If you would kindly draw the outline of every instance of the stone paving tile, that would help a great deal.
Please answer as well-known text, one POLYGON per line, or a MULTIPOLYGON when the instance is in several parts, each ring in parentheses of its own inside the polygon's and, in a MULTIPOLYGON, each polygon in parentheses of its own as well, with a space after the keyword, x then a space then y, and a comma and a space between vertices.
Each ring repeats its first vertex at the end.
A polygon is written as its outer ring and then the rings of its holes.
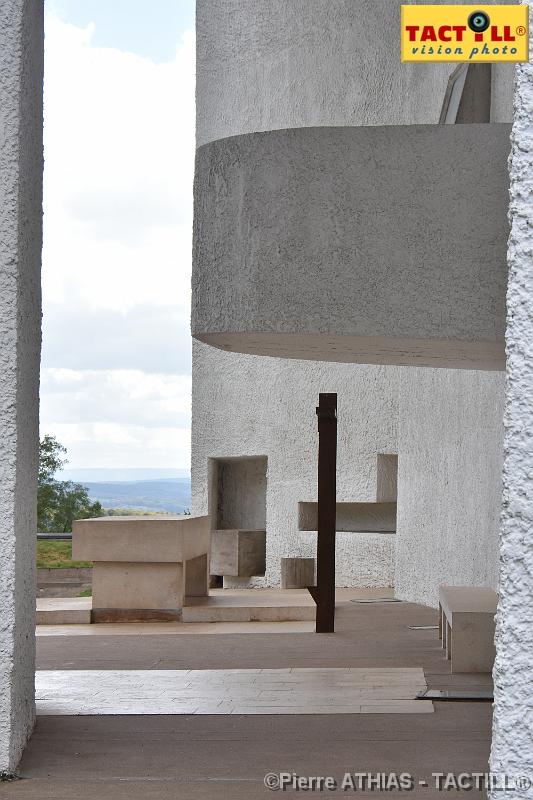
POLYGON ((118 714, 267 714, 385 713, 382 709, 387 708, 389 713, 426 713, 434 711, 431 701, 415 701, 416 693, 427 686, 421 668, 389 669, 322 668, 318 669, 181 670, 146 670, 40 671, 35 678, 38 715, 52 714, 67 715, 118 714))
POLYGON ((394 714, 399 713, 403 714, 410 713, 434 713, 433 704, 427 701, 415 700, 398 702, 385 701, 381 703, 374 701, 370 704, 361 706, 361 713, 387 713, 394 714))
MULTIPOLYGON (((273 795, 262 785, 265 772, 290 769, 301 775, 343 775, 345 771, 406 772, 430 779, 432 771, 486 772, 491 738, 491 705, 487 703, 434 703, 434 713, 424 713, 417 704, 417 713, 391 713, 367 703, 360 715, 330 713, 300 716, 293 713, 231 714, 222 706, 210 713, 198 703, 195 714, 130 716, 40 716, 19 770, 23 780, 0 785, 1 800, 96 800, 261 800, 273 795)), ((56 627, 54 636, 38 636, 38 666, 45 670, 162 670, 287 667, 330 668, 401 668, 424 667, 428 685, 433 688, 491 688, 491 675, 452 675, 434 631, 413 631, 407 625, 427 625, 436 622, 436 611, 412 604, 348 604, 337 609, 337 633, 321 635, 294 632, 290 637, 267 633, 269 622, 254 626, 265 633, 246 633, 253 625, 234 623, 201 626, 204 632, 225 635, 157 635, 159 631, 171 634, 174 625, 115 626, 78 626, 96 630, 92 636, 67 634, 71 626, 56 627)), ((416 790, 408 793, 386 792, 387 799, 396 797, 444 800, 442 791, 416 790)), ((368 689, 364 680, 362 688, 389 698, 389 690, 382 686, 368 689)), ((357 797, 376 800, 378 792, 357 792, 357 797)), ((445 792, 446 800, 465 797, 464 793, 445 792)), ((279 630, 298 625, 310 623, 277 623, 279 630)))

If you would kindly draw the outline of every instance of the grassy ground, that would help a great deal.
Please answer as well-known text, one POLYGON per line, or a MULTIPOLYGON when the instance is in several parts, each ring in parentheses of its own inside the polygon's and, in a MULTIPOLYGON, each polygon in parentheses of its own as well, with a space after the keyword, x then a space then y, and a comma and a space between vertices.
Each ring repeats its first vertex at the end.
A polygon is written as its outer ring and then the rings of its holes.
POLYGON ((58 540, 37 540, 37 568, 83 568, 92 567, 92 562, 86 561, 72 561, 72 544, 70 541, 58 540))

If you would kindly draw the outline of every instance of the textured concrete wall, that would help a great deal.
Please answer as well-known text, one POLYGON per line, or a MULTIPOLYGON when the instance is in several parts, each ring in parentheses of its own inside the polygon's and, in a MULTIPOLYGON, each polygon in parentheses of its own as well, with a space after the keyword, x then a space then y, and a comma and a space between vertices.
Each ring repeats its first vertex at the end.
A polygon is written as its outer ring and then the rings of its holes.
MULTIPOLYGON (((506 338, 508 362, 506 388, 503 487, 503 509, 501 529, 500 591, 496 636, 497 655, 494 672, 495 702, 491 765, 494 772, 533 777, 533 496, 532 492, 533 462, 532 422, 533 416, 533 68, 531 62, 516 67, 515 116, 512 137, 510 208, 511 233, 509 243, 508 317, 506 338)), ((511 798, 533 797, 532 787, 527 791, 510 793, 511 798)))
POLYGON ((500 64, 492 64, 491 73, 491 108, 490 121, 497 123, 510 123, 513 119, 513 93, 514 71, 514 64, 498 63, 500 64))
POLYGON ((496 124, 462 125, 310 127, 232 137, 200 147, 197 157, 194 224, 192 333, 204 342, 246 353, 369 363, 495 368, 504 367, 504 354, 509 126, 496 124), (331 335, 338 337, 338 350, 331 351, 331 335), (351 337, 352 347, 342 341, 351 337))
POLYGON ((195 342, 193 349, 193 514, 208 512, 208 459, 266 454, 268 458, 267 505, 267 573, 265 579, 253 579, 252 585, 278 585, 281 556, 315 556, 315 534, 298 531, 298 502, 316 500, 317 437, 314 407, 320 390, 339 392, 338 501, 376 501, 379 492, 378 453, 399 453, 397 535, 337 534, 338 585, 396 585, 396 594, 404 599, 436 606, 439 583, 497 586, 499 497, 501 492, 503 373, 343 365, 234 355, 195 342))
MULTIPOLYGON (((311 532, 298 532, 298 501, 316 501, 317 427, 315 408, 320 391, 339 391, 338 501, 376 501, 377 453, 396 453, 398 370, 392 368, 362 367, 340 364, 315 363, 229 354, 195 342, 193 349, 193 405, 192 502, 194 515, 208 512, 208 458, 267 455, 268 461, 266 505, 267 547, 267 571, 265 579, 253 578, 253 585, 278 585, 280 577, 280 559, 284 556, 314 556, 316 536, 311 532)), ((393 576, 394 535, 345 533, 338 536, 338 585, 392 585, 393 576)))
MULTIPOLYGON (((312 149, 304 131, 286 131, 266 138, 256 132, 322 126, 401 126, 437 123, 453 64, 399 64, 399 0, 334 0, 330 4, 317 0, 223 0, 217 5, 201 0, 197 3, 197 142, 200 147, 197 173, 193 283, 193 336, 222 349, 253 354, 356 362, 503 369, 507 171, 505 147, 498 153, 489 147, 492 170, 474 169, 495 130, 479 133, 480 142, 470 166, 456 165, 440 138, 473 135, 432 128, 433 146, 416 152, 418 181, 382 207, 386 186, 409 175, 408 148, 401 133, 390 134, 389 155, 380 152, 380 135, 372 127, 347 155, 339 152, 324 130, 323 150, 312 149), (219 140, 236 134, 251 134, 253 143, 219 140), (439 202, 458 217, 444 225, 439 202), (446 187, 457 181, 457 200, 446 199, 446 187), (462 195, 461 173, 473 171, 462 195), (364 143, 375 139, 375 153, 369 157, 364 143), (224 149, 231 165, 231 175, 224 168, 224 149), (367 308, 374 325, 365 325, 367 308), (273 292, 279 274, 285 277, 273 292), (453 254, 461 243, 461 256, 453 254), (326 296, 334 310, 322 302, 326 296)), ((509 70, 494 68, 491 119, 503 120, 509 112, 509 70)), ((458 140, 455 153, 473 149, 458 140)), ((407 142, 414 141, 415 130, 404 133, 407 142)))
POLYGON ((396 592, 400 598, 437 606, 439 585, 477 585, 497 588, 498 536, 502 456, 503 374, 498 372, 471 372, 459 370, 410 370, 401 370, 399 413, 398 519, 396 581, 396 592))
MULTIPOLYGON (((376 453, 397 452, 399 438, 408 446, 407 433, 417 413, 426 441, 416 432, 417 449, 411 446, 406 454, 397 540, 399 544, 397 579, 406 595, 434 604, 436 587, 423 578, 429 568, 434 584, 441 580, 432 565, 432 549, 438 548, 447 575, 464 575, 457 553, 446 551, 446 539, 459 543, 466 530, 465 515, 479 537, 472 541, 471 560, 487 567, 470 570, 474 580, 493 582, 496 569, 498 494, 478 447, 470 448, 477 439, 484 443, 487 462, 495 465, 501 456, 501 431, 494 428, 494 409, 502 403, 503 390, 501 378, 467 371, 427 371, 437 393, 411 409, 404 402, 410 391, 415 402, 421 370, 293 361, 227 353, 196 343, 193 352, 193 416, 192 447, 193 503, 196 514, 207 511, 209 455, 267 454, 269 458, 267 512, 269 579, 276 583, 281 555, 314 555, 314 536, 297 531, 297 501, 315 499, 316 431, 314 408, 318 391, 338 391, 340 407, 339 444, 339 495, 341 499, 373 499, 376 488, 376 453), (454 423, 455 438, 447 447, 445 472, 437 442, 441 434, 438 423, 455 397, 454 379, 463 402, 472 404, 471 414, 460 413, 469 431, 454 423), (402 378, 406 433, 398 432, 399 374, 402 378), (422 560, 409 559, 411 527, 416 541, 424 546, 422 560), (424 503, 425 519, 417 518, 418 498, 439 495, 440 502, 424 503), (450 512, 445 493, 452 479, 455 509, 450 512), (473 486, 467 475, 479 474, 479 481, 473 486), (476 513, 486 524, 475 523, 476 513), (466 506, 467 515, 456 511, 466 506)), ((312 126, 422 124, 437 123, 452 65, 399 65, 397 35, 400 0, 329 0, 218 0, 197 0, 197 145, 221 138, 267 130, 312 126), (363 19, 369 24, 365 36, 360 36, 363 19), (381 47, 382 35, 392 49, 381 47)), ((338 536, 338 575, 355 584, 371 579, 383 584, 393 581, 393 536, 366 540, 345 533, 338 536)), ((510 68, 500 64, 493 70, 491 120, 510 123, 510 68)))
MULTIPOLYGON (((197 144, 244 133, 302 126, 437 124, 448 78, 455 64, 400 64, 399 43, 400 0, 256 0, 197 0, 198 59, 197 64, 197 144)), ((507 121, 504 109, 500 112, 495 110, 497 121, 507 121)), ((498 93, 496 102, 505 101, 498 93)))
POLYGON ((36 492, 38 444, 38 391, 40 340, 40 287, 42 136, 42 98, 43 48, 42 3, 37 0, 4 0, 0 6, 0 423, 0 772, 10 772, 15 769, 34 721, 34 648, 36 492))

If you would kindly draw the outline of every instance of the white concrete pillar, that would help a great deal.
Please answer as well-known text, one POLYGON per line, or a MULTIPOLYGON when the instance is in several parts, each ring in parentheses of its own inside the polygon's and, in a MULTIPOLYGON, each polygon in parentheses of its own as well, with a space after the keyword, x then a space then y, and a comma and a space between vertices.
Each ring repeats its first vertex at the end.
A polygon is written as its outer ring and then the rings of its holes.
POLYGON ((0 555, 0 772, 14 772, 34 723, 34 651, 36 498, 38 452, 38 402, 40 339, 40 282, 42 191, 42 89, 43 67, 43 0, 1 0, 0 5, 0 555))
MULTIPOLYGON (((496 634, 497 656, 494 670, 495 698, 491 767, 493 772, 533 779, 533 450, 533 64, 517 65, 515 84, 514 118, 510 164, 510 214, 511 230, 508 248, 507 330, 506 335, 507 359, 503 485, 503 509, 501 527, 500 571, 500 593, 496 634)), ((528 790, 509 792, 506 798, 533 797, 533 785, 528 790)))

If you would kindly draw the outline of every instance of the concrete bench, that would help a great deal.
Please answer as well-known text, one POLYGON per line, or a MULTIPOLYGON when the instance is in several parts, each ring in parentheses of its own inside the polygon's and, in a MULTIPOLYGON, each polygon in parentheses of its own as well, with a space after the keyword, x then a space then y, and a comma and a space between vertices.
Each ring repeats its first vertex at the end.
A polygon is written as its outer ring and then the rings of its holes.
POLYGON ((494 635, 495 631, 495 617, 498 596, 492 589, 481 587, 442 586, 439 590, 439 637, 446 652, 447 659, 451 661, 451 673, 483 673, 492 671, 495 655, 494 635))
POLYGON ((177 516, 162 516, 108 517, 76 521, 73 526, 73 559, 93 561, 92 622, 145 621, 163 621, 180 620, 183 606, 187 597, 208 595, 210 535, 209 517, 177 516))

